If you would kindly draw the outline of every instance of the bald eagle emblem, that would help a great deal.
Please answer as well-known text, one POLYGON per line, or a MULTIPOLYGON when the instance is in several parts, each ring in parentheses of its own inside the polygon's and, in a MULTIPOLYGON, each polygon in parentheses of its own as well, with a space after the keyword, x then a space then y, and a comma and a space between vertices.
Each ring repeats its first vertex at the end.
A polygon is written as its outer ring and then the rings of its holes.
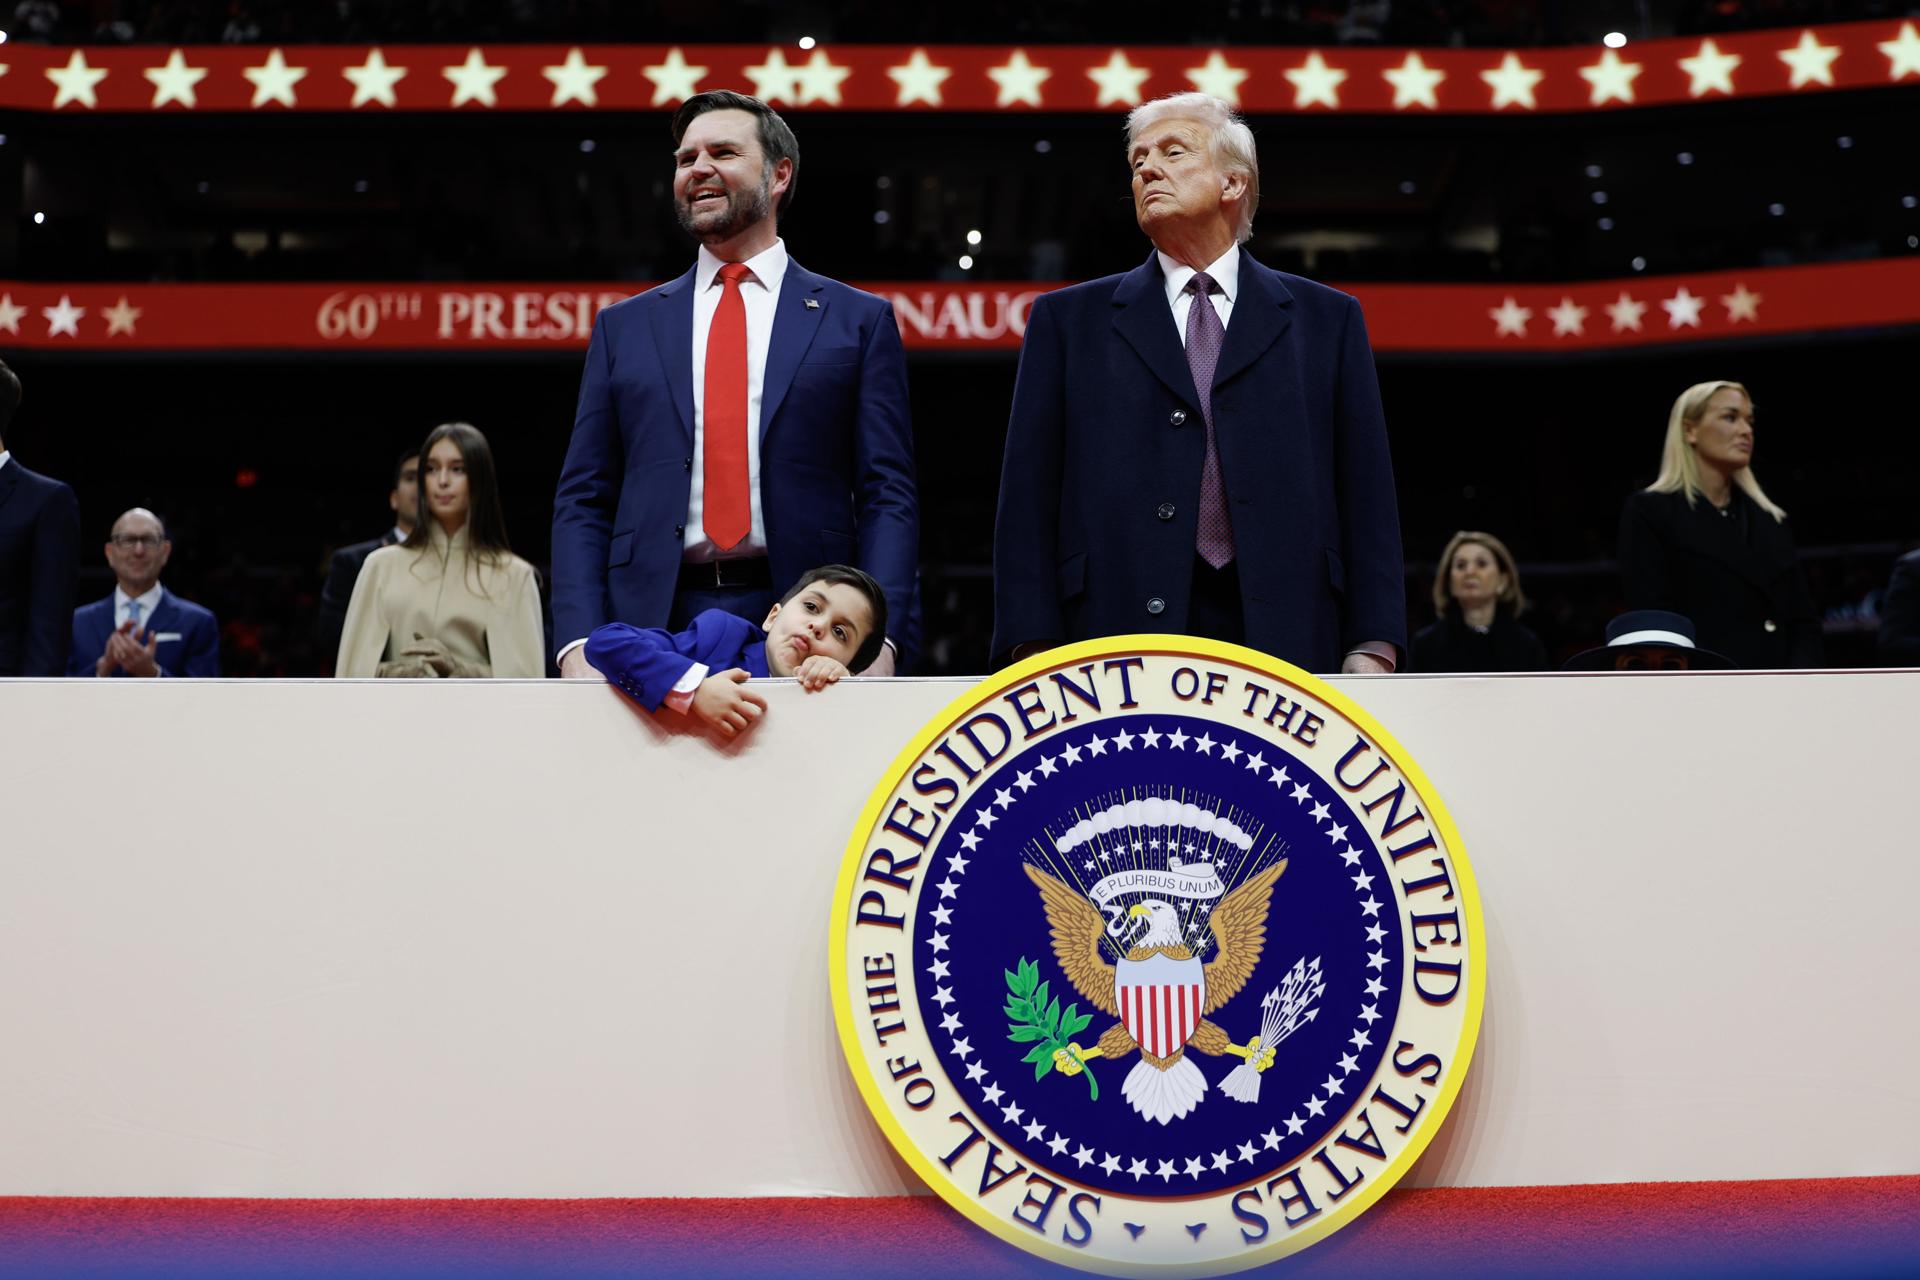
MULTIPOLYGON (((1118 1019, 1090 1048, 1072 1044, 1054 1054, 1054 1066, 1065 1075, 1078 1074, 1084 1060, 1097 1057, 1117 1059, 1137 1050, 1140 1056, 1123 1083, 1122 1093, 1140 1115, 1164 1125, 1195 1110, 1209 1089, 1208 1080, 1186 1054, 1190 1048, 1208 1055, 1234 1055, 1247 1060, 1235 1074, 1249 1077, 1272 1065, 1274 1044, 1262 1035, 1240 1046, 1208 1016, 1238 994, 1258 966, 1266 941, 1266 927, 1273 887, 1288 865, 1282 858, 1254 874, 1222 898, 1208 920, 1217 948, 1216 959, 1203 963, 1186 940, 1176 908, 1158 897, 1136 902, 1125 912, 1126 951, 1115 964, 1104 958, 1109 923, 1093 903, 1058 878, 1029 863, 1024 870, 1039 891, 1049 926, 1052 951, 1070 982, 1090 1005, 1118 1019)), ((1243 1098, 1243 1082, 1232 1077, 1223 1085, 1231 1096, 1243 1098)))

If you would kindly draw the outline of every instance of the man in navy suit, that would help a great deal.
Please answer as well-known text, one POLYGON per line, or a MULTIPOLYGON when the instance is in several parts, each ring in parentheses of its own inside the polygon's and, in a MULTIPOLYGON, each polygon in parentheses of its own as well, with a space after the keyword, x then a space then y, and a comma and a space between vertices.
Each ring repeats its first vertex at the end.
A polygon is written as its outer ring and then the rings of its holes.
POLYGON ((211 611, 174 595, 159 584, 159 576, 171 554, 171 543, 158 516, 136 507, 123 514, 115 524, 104 553, 117 578, 113 594, 75 610, 72 616, 72 650, 67 672, 68 676, 210 677, 219 676, 218 625, 211 611))
POLYGON ((1135 213, 1155 252, 1136 270, 1043 295, 1029 314, 1010 422, 995 534, 995 661, 1022 657, 1059 642, 1133 632, 1185 633, 1243 643, 1313 671, 1391 672, 1405 643, 1403 568, 1394 485, 1377 382, 1360 308, 1350 296, 1258 264, 1244 250, 1259 192, 1253 135, 1224 102, 1201 93, 1145 103, 1127 121, 1135 213))
POLYGON ((4 439, 21 398, 20 380, 0 362, 0 676, 60 676, 66 668, 80 543, 78 505, 69 486, 30 471, 9 453, 4 439))
POLYGON ((395 467, 389 505, 394 517, 394 526, 378 538, 341 547, 332 554, 328 576, 319 599, 317 630, 320 658, 324 670, 331 671, 337 655, 346 614, 360 570, 374 550, 403 541, 413 528, 418 496, 419 451, 416 447, 402 454, 395 467))
MULTIPOLYGON (((784 120, 757 98, 715 90, 690 98, 675 115, 674 200, 679 221, 700 244, 696 265, 678 279, 608 308, 596 320, 584 370, 574 429, 556 494, 552 541, 553 612, 562 675, 594 675, 580 648, 595 629, 611 621, 682 631, 702 611, 717 607, 756 623, 785 588, 816 564, 849 562, 873 575, 891 601, 911 602, 917 558, 918 519, 903 347, 888 303, 806 270, 788 257, 776 225, 791 203, 799 149, 784 120)), ((898 637, 890 637, 868 674, 891 674, 896 662, 898 637)))

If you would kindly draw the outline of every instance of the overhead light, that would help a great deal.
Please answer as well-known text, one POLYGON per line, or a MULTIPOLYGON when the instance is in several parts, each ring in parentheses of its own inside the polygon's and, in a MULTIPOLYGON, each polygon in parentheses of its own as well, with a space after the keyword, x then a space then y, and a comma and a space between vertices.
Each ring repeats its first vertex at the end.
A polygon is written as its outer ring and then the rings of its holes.
POLYGON ((873 220, 876 225, 886 225, 890 220, 890 213, 886 210, 876 210, 873 216, 873 220))
POLYGON ((966 234, 966 241, 971 246, 977 246, 981 244, 983 237, 981 232, 977 229, 971 229, 966 234))
POLYGON ((1786 212, 1786 208, 1783 203, 1775 202, 1768 205, 1768 212, 1771 216, 1778 217, 1784 216, 1786 212))
POLYGON ((975 261, 971 254, 961 255, 958 261, 958 264, 962 270, 970 270, 974 265, 975 261))
POLYGON ((1417 189, 1416 183, 1411 180, 1403 180, 1399 185, 1399 190, 1402 195, 1411 195, 1416 193, 1417 189))
POLYGON ((1603 231, 1609 231, 1613 229, 1615 224, 1613 219, 1608 216, 1602 216, 1597 221, 1598 228, 1603 231))
POLYGON ((1841 135, 1836 140, 1837 146, 1841 149, 1851 149, 1854 144, 1854 140, 1851 136, 1845 135, 1841 135))
POLYGON ((1647 260, 1641 256, 1636 256, 1631 261, 1631 267, 1636 272, 1640 272, 1645 270, 1647 265, 1647 260))
POLYGON ((1034 149, 1037 153, 1046 154, 1052 150, 1052 145, 1050 141, 1046 139, 1038 139, 1034 145, 1034 149))
POLYGON ((803 50, 812 50, 816 45, 816 41, 811 35, 800 37, 797 43, 799 48, 803 50))
POLYGON ((36 211, 33 216, 33 222, 37 225, 44 224, 45 220, 45 216, 44 212, 36 211))
POLYGON ((1614 31, 1606 34, 1602 41, 1605 46, 1612 49, 1618 49, 1624 47, 1628 41, 1624 33, 1614 31))
POLYGON ((0 30, 0 44, 5 44, 8 38, 8 33, 3 30, 0 30))
POLYGON ((1608 203, 1608 193, 1602 190, 1597 190, 1591 193, 1591 199, 1594 204, 1599 205, 1604 205, 1608 203))
POLYGON ((596 150, 597 144, 595 139, 582 139, 579 144, 579 150, 583 153, 591 153, 596 150))
POLYGON ((1597 179, 1603 176, 1603 170, 1601 166, 1597 164, 1588 164, 1585 169, 1585 173, 1588 178, 1597 179))
POLYGON ((1683 166, 1689 166, 1693 164, 1695 160, 1694 154, 1689 151, 1682 151, 1677 154, 1676 159, 1677 163, 1683 166))
POLYGON ((1902 197, 1901 202, 1904 208, 1912 209, 1920 204, 1920 198, 1910 194, 1902 197))

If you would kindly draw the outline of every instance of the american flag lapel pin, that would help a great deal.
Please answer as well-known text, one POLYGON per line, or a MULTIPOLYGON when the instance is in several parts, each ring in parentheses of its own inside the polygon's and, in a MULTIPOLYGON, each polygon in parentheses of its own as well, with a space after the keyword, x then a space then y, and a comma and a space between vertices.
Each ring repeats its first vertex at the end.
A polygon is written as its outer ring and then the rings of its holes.
POLYGON ((811 298, 807 298, 803 300, 805 308, 812 310, 819 310, 819 302, 815 299, 811 298))

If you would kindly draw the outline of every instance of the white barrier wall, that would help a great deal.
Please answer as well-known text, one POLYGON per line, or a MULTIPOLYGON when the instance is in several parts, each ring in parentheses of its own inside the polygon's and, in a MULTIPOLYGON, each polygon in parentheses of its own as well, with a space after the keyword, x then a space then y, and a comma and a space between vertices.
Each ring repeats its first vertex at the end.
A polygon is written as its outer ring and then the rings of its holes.
MULTIPOLYGON (((839 857, 866 795, 888 760, 965 682, 852 683, 813 697, 777 682, 766 722, 731 750, 633 713, 608 687, 567 682, 0 682, 0 1194, 547 1197, 902 1193, 919 1189, 868 1119, 843 1066, 827 1003, 826 920, 839 857)), ((1920 865, 1909 808, 1920 671, 1806 674, 1347 679, 1337 682, 1406 745, 1450 805, 1480 883, 1490 951, 1484 1031, 1462 1100, 1409 1184, 1486 1185, 1920 1173, 1920 1021, 1909 953, 1920 865)))

